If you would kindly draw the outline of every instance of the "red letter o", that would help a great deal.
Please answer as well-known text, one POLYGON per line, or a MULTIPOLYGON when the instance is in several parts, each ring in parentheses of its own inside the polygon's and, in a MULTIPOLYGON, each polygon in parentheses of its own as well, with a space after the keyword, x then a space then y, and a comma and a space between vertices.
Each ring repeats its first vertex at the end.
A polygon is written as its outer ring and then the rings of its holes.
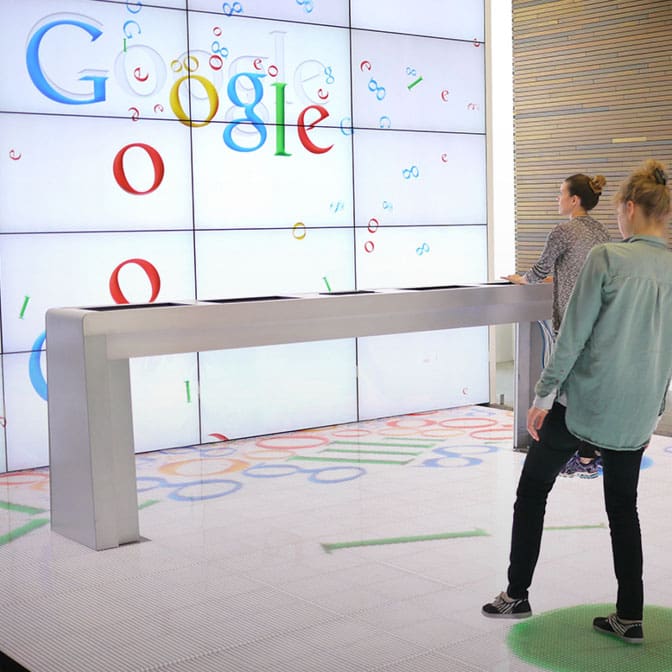
POLYGON ((154 302, 158 296, 161 284, 159 274, 157 270, 151 263, 146 260, 138 258, 133 258, 120 263, 114 270, 110 278, 109 285, 110 292, 113 299, 117 304, 130 304, 121 290, 119 283, 119 273, 123 266, 130 263, 134 263, 140 266, 146 272, 151 284, 152 294, 149 303, 154 302))
POLYGON ((137 195, 142 195, 150 193, 158 188, 163 179, 165 170, 163 161, 159 153, 152 146, 142 143, 132 143, 122 148, 115 157, 113 165, 113 171, 116 181, 123 190, 129 193, 137 195), (123 161, 126 151, 133 147, 139 147, 145 150, 149 155, 153 165, 154 173, 154 183, 147 191, 138 191, 131 186, 126 177, 123 164, 123 161))

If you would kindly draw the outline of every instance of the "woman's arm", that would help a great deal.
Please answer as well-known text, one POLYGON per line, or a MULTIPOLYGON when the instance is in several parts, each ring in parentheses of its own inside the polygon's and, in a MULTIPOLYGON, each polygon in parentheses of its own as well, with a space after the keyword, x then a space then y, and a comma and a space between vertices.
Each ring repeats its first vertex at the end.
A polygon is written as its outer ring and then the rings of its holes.
POLYGON ((535 284, 540 282, 553 273, 556 260, 566 251, 567 247, 566 237, 564 231, 559 227, 555 227, 549 234, 547 238, 546 243, 541 255, 537 261, 526 273, 521 276, 524 281, 520 284, 535 284))

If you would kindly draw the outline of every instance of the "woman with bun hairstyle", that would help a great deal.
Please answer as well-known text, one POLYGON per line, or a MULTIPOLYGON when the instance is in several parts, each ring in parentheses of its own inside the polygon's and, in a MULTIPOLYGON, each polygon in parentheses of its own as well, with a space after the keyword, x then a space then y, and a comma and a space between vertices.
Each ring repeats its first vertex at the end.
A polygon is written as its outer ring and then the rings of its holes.
POLYGON ((658 421, 672 374, 672 254, 667 247, 667 227, 671 214, 671 199, 664 166, 651 159, 628 177, 616 195, 618 224, 624 241, 595 246, 590 252, 577 281, 563 319, 553 353, 535 388, 536 398, 528 412, 527 427, 534 440, 528 452, 519 481, 514 509, 507 589, 481 609, 486 617, 523 618, 531 615, 528 593, 539 552, 547 497, 562 466, 582 441, 593 445, 602 452, 605 506, 609 522, 614 568, 618 586, 615 613, 594 618, 593 628, 632 644, 643 643, 643 598, 641 534, 637 510, 637 486, 643 452, 658 421), (555 399, 566 399, 566 407, 555 399))
POLYGON ((533 284, 541 282, 552 275, 554 280, 552 318, 553 330, 557 334, 568 302, 582 266, 591 248, 595 245, 610 241, 609 233, 603 225, 587 213, 597 205, 606 181, 603 175, 597 175, 592 178, 583 174, 575 174, 563 181, 557 198, 559 214, 568 217, 568 221, 558 224, 548 235, 545 246, 537 262, 524 275, 512 274, 502 278, 516 284, 533 284))
MULTIPOLYGON (((603 175, 597 175, 592 178, 584 174, 574 174, 562 182, 557 200, 559 214, 569 217, 568 221, 558 224, 549 234, 543 251, 537 262, 523 275, 511 274, 503 278, 515 284, 532 284, 541 282, 552 275, 554 284, 553 289, 552 320, 554 335, 558 333, 565 310, 582 267, 589 252, 596 245, 610 241, 608 230, 588 213, 597 205, 606 181, 603 175)), ((583 446, 569 460, 560 474, 569 477, 593 478, 598 476, 599 456, 590 448, 583 446)))

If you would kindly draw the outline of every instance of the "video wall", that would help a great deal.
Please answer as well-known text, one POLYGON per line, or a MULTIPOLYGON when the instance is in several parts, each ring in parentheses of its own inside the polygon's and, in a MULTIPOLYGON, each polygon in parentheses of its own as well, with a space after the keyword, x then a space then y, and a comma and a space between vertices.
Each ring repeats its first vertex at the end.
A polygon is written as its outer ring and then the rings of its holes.
MULTIPOLYGON (((484 0, 244 0, 223 3, 218 0, 3 0, 1 30, 4 70, 0 83, 0 293, 2 388, 0 471, 15 470, 48 464, 45 312, 49 307, 213 299, 384 288, 407 288, 487 281, 487 259, 484 0)), ((136 450, 145 451, 488 401, 488 329, 479 328, 146 358, 131 361, 136 450)))

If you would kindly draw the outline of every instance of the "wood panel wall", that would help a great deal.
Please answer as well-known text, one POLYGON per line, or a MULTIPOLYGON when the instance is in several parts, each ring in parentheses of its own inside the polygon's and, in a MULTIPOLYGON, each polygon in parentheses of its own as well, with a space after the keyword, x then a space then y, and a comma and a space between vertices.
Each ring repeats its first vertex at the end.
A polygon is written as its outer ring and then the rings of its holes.
POLYGON ((672 0, 513 0, 514 108, 515 150, 516 271, 524 272, 537 260, 549 231, 563 218, 558 215, 556 198, 561 181, 573 173, 602 174, 608 179, 600 203, 591 214, 607 225, 615 238, 619 238, 614 211, 613 195, 622 179, 645 158, 656 157, 672 167, 672 0))

